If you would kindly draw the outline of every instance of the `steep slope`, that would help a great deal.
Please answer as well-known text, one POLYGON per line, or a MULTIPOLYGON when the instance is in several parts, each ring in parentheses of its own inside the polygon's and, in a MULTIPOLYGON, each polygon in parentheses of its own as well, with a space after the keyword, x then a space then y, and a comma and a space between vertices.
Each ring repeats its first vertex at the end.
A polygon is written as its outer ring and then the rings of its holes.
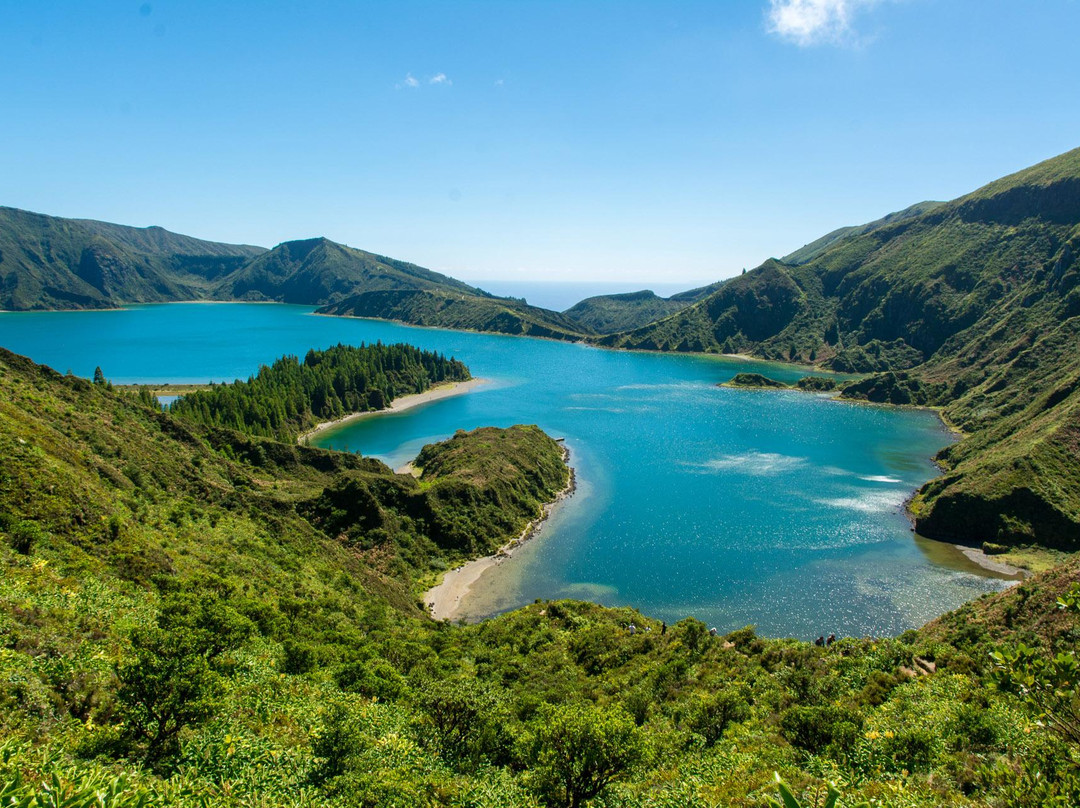
POLYGON ((1076 561, 897 638, 843 639, 829 645, 759 637, 748 627, 719 638, 691 617, 670 626, 631 610, 570 601, 540 601, 474 626, 439 625, 423 616, 410 591, 415 576, 489 549, 517 531, 569 478, 557 444, 534 426, 477 429, 421 450, 422 479, 396 474, 374 460, 267 440, 187 422, 134 395, 57 373, 0 350, 0 657, 0 787, 9 804, 143 806, 423 806, 437 804, 527 808, 597 804, 612 806, 760 806, 776 793, 774 771, 800 792, 821 793, 823 777, 842 782, 847 804, 900 794, 905 806, 1077 805, 1076 741, 1062 740, 1028 704, 991 685, 997 674, 988 651, 1021 640, 1046 657, 1075 647, 1077 615, 1054 605, 1076 581, 1076 561), (573 773, 585 765, 593 779, 583 787, 573 773))
POLYGON ((749 352, 766 358, 799 360, 846 372, 906 372, 852 385, 844 395, 881 401, 941 405, 949 419, 973 436, 941 453, 948 475, 928 485, 914 504, 919 529, 929 536, 970 541, 1036 542, 1073 549, 1080 547, 1080 463, 1074 450, 1080 323, 1080 150, 1074 150, 988 185, 951 203, 922 205, 872 224, 834 233, 790 256, 788 262, 771 260, 690 307, 655 324, 602 339, 600 343, 619 347, 716 352, 749 352))
POLYGON ((829 310, 823 298, 819 282, 812 272, 799 267, 792 267, 770 260, 755 270, 729 280, 716 291, 682 310, 655 323, 627 332, 610 335, 598 340, 599 344, 614 347, 697 352, 732 353, 754 349, 758 354, 768 358, 789 359, 791 354, 787 331, 812 330, 829 317, 829 310), (787 329, 777 329, 778 324, 786 324, 787 329))
MULTIPOLYGON (((319 565, 343 568, 409 612, 415 607, 408 594, 413 578, 475 550, 455 532, 429 526, 470 522, 477 535, 475 551, 488 550, 515 535, 566 482, 568 474, 559 445, 535 427, 523 426, 454 438, 454 445, 466 444, 478 468, 496 467, 501 474, 472 473, 466 486, 456 469, 431 471, 424 486, 410 475, 396 475, 379 461, 260 438, 199 423, 195 417, 173 416, 150 400, 56 372, 0 348, 0 452, 6 460, 0 469, 0 530, 10 532, 17 523, 33 523, 42 547, 92 566, 105 562, 114 573, 148 583, 154 575, 187 576, 211 573, 248 576, 248 586, 266 591, 302 589, 323 578, 319 565), (477 518, 476 502, 501 502, 501 508, 477 518), (350 536, 378 557, 362 563, 350 536), (206 559, 219 551, 231 560, 208 565, 206 559), (305 561, 280 565, 282 551, 305 561)), ((271 406, 277 400, 267 390, 254 389, 249 396, 271 406)), ((317 600, 327 588, 317 583, 309 594, 317 600)))
POLYGON ((595 296, 581 301, 562 313, 585 331, 607 334, 636 329, 680 311, 696 301, 705 297, 720 287, 724 281, 707 286, 683 292, 664 299, 649 290, 620 294, 595 296))
POLYGON ((577 340, 594 332, 568 317, 509 298, 500 298, 450 277, 418 266, 356 249, 321 238, 285 242, 268 251, 263 248, 207 242, 154 227, 141 229, 101 222, 51 217, 0 207, 0 310, 109 308, 134 303, 208 299, 227 301, 267 301, 322 306, 321 313, 390 319, 413 324, 577 340))
POLYGON ((206 297, 215 280, 233 271, 264 250, 258 247, 215 243, 178 235, 158 227, 134 228, 87 220, 62 219, 0 206, 0 310, 104 308, 135 302, 158 302, 206 297))
POLYGON ((315 305, 335 303, 360 292, 391 290, 437 290, 481 296, 487 294, 454 279, 414 265, 347 247, 324 238, 284 242, 253 260, 221 282, 213 293, 218 299, 271 301, 315 305))
POLYGON ((936 201, 925 201, 896 212, 864 225, 841 227, 821 237, 780 259, 784 264, 805 264, 817 257, 835 243, 850 236, 860 235, 884 225, 891 224, 930 212, 946 203, 936 201))

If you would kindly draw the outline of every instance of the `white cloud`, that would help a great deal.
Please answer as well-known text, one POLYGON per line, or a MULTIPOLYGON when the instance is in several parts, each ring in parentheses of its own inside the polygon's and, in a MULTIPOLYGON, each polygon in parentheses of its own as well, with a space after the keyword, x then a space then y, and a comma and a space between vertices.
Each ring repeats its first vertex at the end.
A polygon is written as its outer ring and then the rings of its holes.
POLYGON ((803 47, 825 43, 838 44, 849 40, 853 36, 852 19, 858 11, 876 4, 880 0, 771 0, 768 15, 768 31, 803 47))
POLYGON ((447 77, 445 73, 439 73, 429 79, 429 84, 436 85, 440 84, 449 86, 452 85, 452 81, 447 77))
POLYGON ((395 85, 396 89, 411 88, 416 88, 420 86, 420 82, 410 73, 408 73, 405 79, 401 82, 395 85))

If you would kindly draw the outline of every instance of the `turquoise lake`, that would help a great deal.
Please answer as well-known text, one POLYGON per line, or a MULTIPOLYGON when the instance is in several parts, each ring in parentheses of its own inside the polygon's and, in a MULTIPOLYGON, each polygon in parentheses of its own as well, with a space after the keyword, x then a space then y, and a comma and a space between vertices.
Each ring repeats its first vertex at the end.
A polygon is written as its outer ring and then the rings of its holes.
POLYGON ((748 369, 790 382, 805 374, 801 369, 721 358, 609 351, 551 341, 415 328, 384 322, 314 316, 310 307, 246 304, 170 304, 114 312, 0 313, 0 345, 58 369, 89 377, 98 365, 114 383, 226 381, 250 375, 279 356, 342 342, 403 341, 458 357, 488 383, 469 393, 404 412, 361 420, 322 437, 320 444, 376 456, 395 468, 412 459, 423 445, 478 426, 534 423, 568 443, 579 489, 512 560, 489 571, 464 606, 469 618, 478 618, 543 598, 574 597, 633 607, 670 622, 690 614, 723 631, 751 624, 768 636, 893 635, 1008 583, 981 573, 950 548, 913 537, 902 503, 917 487, 937 473, 929 458, 951 439, 932 413, 840 403, 817 395, 723 389, 716 385, 748 369))

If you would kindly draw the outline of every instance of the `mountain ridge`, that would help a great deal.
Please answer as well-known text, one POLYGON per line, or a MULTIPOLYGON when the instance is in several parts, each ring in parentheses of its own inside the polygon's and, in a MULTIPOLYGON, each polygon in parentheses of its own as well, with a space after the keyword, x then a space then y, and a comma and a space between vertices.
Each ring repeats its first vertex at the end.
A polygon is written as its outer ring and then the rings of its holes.
POLYGON ((204 241, 156 227, 136 228, 93 220, 67 219, 0 207, 0 310, 113 308, 129 304, 199 300, 279 302, 321 307, 319 312, 381 318, 413 324, 580 340, 594 332, 563 315, 509 298, 501 298, 446 275, 401 260, 371 253, 318 237, 283 242, 270 249, 204 241))

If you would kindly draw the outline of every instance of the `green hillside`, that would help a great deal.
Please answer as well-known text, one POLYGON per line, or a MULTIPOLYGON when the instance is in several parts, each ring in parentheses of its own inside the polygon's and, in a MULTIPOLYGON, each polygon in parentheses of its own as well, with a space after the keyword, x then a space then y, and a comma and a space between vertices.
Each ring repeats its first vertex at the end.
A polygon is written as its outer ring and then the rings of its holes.
POLYGON ((668 298, 662 298, 649 290, 629 293, 597 296, 584 299, 562 313, 577 324, 582 331, 606 334, 635 329, 661 319, 681 310, 718 289, 722 282, 676 294, 668 298))
POLYGON ((268 301, 320 305, 336 302, 363 291, 432 289, 477 295, 486 294, 449 277, 416 266, 341 245, 323 238, 286 242, 259 256, 223 280, 213 293, 218 299, 268 301))
POLYGON ((510 298, 499 298, 457 280, 413 264, 355 249, 321 238, 285 242, 272 249, 211 243, 152 227, 141 229, 94 221, 57 218, 0 207, 0 310, 111 308, 127 304, 189 300, 266 301, 322 306, 321 313, 390 319, 412 324, 578 340, 594 331, 569 317, 510 298))
POLYGON ((363 292, 319 309, 318 313, 339 316, 366 317, 393 320, 416 325, 539 337, 576 341, 583 339, 589 332, 567 316, 529 305, 517 299, 492 297, 478 290, 474 294, 442 289, 402 289, 363 292))
POLYGON ((718 637, 693 618, 668 626, 633 611, 568 601, 541 601, 474 627, 430 621, 415 602, 418 582, 458 560, 489 551, 521 528, 568 481, 559 446, 534 426, 476 430, 422 449, 419 481, 365 458, 268 440, 185 421, 130 393, 60 374, 0 351, 0 722, 0 800, 23 806, 425 806, 655 808, 756 807, 777 796, 776 771, 807 806, 835 782, 846 802, 908 807, 1073 805, 1080 796, 1080 739, 1045 715, 1076 720, 1075 680, 1056 679, 1052 694, 1041 687, 1072 664, 1078 623, 1075 561, 895 639, 842 639, 830 646, 758 638, 750 628, 718 637))
POLYGON ((1080 549, 1080 461, 1075 450, 1077 388, 1080 372, 1076 351, 1080 322, 1080 149, 1002 179, 948 204, 925 203, 866 226, 838 231, 781 261, 772 260, 733 280, 705 299, 654 324, 600 339, 605 346, 662 350, 751 353, 765 358, 799 361, 845 372, 886 373, 883 377, 851 385, 843 395, 876 401, 936 405, 970 437, 941 453, 947 475, 927 485, 914 504, 919 530, 932 537, 972 542, 1037 543, 1080 549))
POLYGON ((86 220, 63 219, 0 206, 0 310, 108 308, 127 303, 199 299, 207 297, 218 279, 232 272, 263 251, 260 247, 220 244, 178 235, 158 227, 136 228, 86 220))
POLYGON ((782 263, 795 265, 807 263, 820 255, 832 245, 845 238, 865 233, 882 226, 894 223, 933 211, 946 203, 931 201, 926 201, 911 206, 901 211, 894 212, 874 221, 863 225, 838 228, 780 259, 782 263))

